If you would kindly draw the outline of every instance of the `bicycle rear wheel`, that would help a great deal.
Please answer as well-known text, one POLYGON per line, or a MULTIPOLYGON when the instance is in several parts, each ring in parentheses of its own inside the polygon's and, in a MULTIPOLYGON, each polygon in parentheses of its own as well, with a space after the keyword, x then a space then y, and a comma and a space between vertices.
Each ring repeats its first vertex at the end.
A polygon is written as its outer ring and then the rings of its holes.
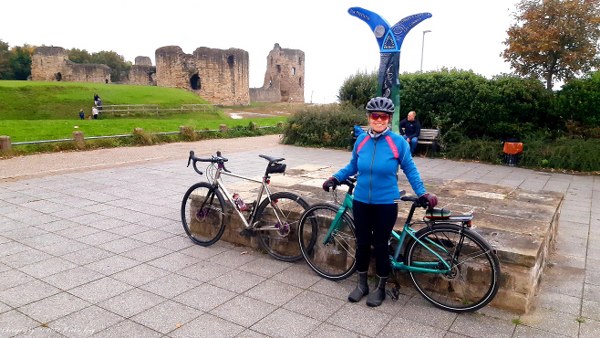
POLYGON ((195 184, 188 189, 183 198, 181 208, 181 215, 183 226, 189 238, 195 243, 204 246, 208 246, 213 244, 220 239, 225 229, 224 216, 224 200, 220 192, 207 182, 201 182, 195 184))
POLYGON ((300 218, 304 211, 308 208, 308 204, 299 195, 289 192, 277 192, 270 196, 271 200, 268 198, 264 199, 257 209, 255 229, 258 235, 260 245, 271 256, 279 260, 291 262, 302 259, 298 241, 298 226, 300 218))
POLYGON ((342 280, 352 275, 356 268, 356 239, 353 220, 348 213, 344 213, 342 217, 336 225, 332 223, 338 211, 338 207, 330 204, 323 203, 313 205, 305 212, 300 221, 299 235, 299 242, 301 251, 305 259, 311 268, 319 275, 330 280, 342 280), (331 227, 336 227, 332 230, 328 240, 326 237, 331 227))
POLYGON ((416 237, 428 247, 424 246, 417 241, 411 241, 406 250, 406 264, 413 266, 426 266, 435 269, 445 269, 444 264, 434 253, 440 256, 451 268, 449 272, 444 274, 413 272, 409 272, 416 289, 430 302, 440 308, 455 312, 463 312, 474 311, 481 308, 489 303, 497 293, 499 285, 500 268, 497 256, 489 244, 478 234, 471 230, 452 224, 443 223, 423 228, 416 233, 416 237))

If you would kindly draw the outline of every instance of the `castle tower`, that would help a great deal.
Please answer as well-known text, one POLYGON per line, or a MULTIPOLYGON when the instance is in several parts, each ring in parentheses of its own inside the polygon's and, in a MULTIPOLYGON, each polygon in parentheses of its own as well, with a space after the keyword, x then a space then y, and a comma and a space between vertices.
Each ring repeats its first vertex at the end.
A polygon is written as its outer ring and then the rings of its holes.
POLYGON ((197 48, 192 55, 183 53, 179 46, 167 46, 156 50, 156 82, 158 86, 184 88, 195 92, 200 96, 213 103, 235 105, 249 103, 249 57, 246 51, 239 49, 222 50, 203 47, 197 48))
POLYGON ((277 42, 267 58, 267 67, 262 88, 252 88, 250 91, 252 101, 265 102, 304 102, 305 55, 303 51, 295 49, 283 49, 277 42))

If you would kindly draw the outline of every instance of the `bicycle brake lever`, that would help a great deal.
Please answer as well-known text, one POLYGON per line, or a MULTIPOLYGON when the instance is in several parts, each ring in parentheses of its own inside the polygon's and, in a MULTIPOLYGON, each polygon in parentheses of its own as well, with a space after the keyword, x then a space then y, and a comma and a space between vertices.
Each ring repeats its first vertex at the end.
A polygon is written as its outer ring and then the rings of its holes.
POLYGON ((188 160, 187 167, 189 167, 192 159, 194 156, 194 151, 191 150, 190 153, 188 160))

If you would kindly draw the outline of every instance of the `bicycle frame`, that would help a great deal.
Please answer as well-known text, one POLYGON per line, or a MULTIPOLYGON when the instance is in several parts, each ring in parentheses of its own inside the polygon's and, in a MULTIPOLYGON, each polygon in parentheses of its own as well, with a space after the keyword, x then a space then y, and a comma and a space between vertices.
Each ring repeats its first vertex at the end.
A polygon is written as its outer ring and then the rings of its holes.
POLYGON ((340 224, 343 216, 346 212, 352 211, 353 201, 353 194, 346 194, 344 200, 338 209, 337 213, 332 222, 334 226, 329 227, 328 231, 325 237, 324 236, 323 244, 328 244, 332 238, 333 231, 336 231, 340 224))
MULTIPOLYGON (((241 175, 232 173, 224 170, 220 166, 216 166, 216 171, 212 183, 215 189, 219 189, 230 203, 235 206, 235 203, 232 196, 233 196, 227 189, 225 184, 221 176, 223 175, 237 178, 261 184, 261 186, 256 197, 256 203, 247 220, 238 208, 234 207, 236 213, 242 221, 246 229, 254 228, 256 222, 254 222, 259 204, 262 200, 262 197, 264 193, 271 203, 271 192, 268 186, 269 178, 267 175, 263 176, 261 181, 256 179, 241 175)), ((279 229, 273 227, 265 227, 260 230, 271 230, 275 231, 279 229)), ((277 219, 281 224, 281 220, 278 213, 274 213, 277 219)))
MULTIPOLYGON (((417 223, 409 223, 412 219, 416 207, 413 203, 410 210, 402 230, 399 232, 392 230, 391 236, 397 240, 398 244, 393 255, 390 255, 390 262, 394 270, 402 270, 423 273, 428 273, 443 274, 448 273, 451 269, 450 264, 446 261, 435 251, 428 245, 430 245, 447 252, 445 248, 430 240, 426 243, 416 237, 416 231, 410 226, 417 223), (414 262, 414 265, 408 265, 403 262, 398 260, 398 258, 405 242, 408 238, 409 236, 438 258, 439 262, 414 262), (438 269, 440 261, 444 265, 446 269, 438 269)), ((353 195, 347 193, 342 204, 339 206, 338 211, 332 222, 335 225, 330 227, 323 241, 323 245, 331 241, 333 232, 340 226, 343 214, 352 210, 353 202, 353 195)), ((436 221, 423 221, 424 224, 432 224, 436 221)))

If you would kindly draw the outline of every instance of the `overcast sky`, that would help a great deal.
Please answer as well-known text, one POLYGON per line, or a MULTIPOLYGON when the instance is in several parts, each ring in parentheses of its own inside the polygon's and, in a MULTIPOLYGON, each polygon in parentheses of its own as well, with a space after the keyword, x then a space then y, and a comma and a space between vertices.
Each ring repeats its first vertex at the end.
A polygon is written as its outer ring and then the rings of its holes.
POLYGON ((340 87, 348 77, 359 72, 373 72, 379 69, 379 49, 375 38, 367 23, 347 13, 350 7, 361 7, 379 14, 392 26, 406 16, 424 12, 432 13, 432 17, 415 26, 407 35, 401 48, 400 73, 419 71, 423 55, 423 71, 437 70, 443 67, 470 70, 487 77, 510 72, 510 67, 500 56, 508 27, 514 22, 512 16, 517 0, 383 0, 379 1, 317 0, 288 1, 284 0, 237 0, 203 1, 176 0, 164 1, 114 0, 89 1, 85 0, 30 0, 26 1, 3 1, 0 25, 0 39, 11 46, 42 45, 84 49, 91 53, 104 50, 114 51, 133 63, 136 56, 149 56, 154 64, 156 48, 177 44, 189 55, 198 47, 226 49, 239 47, 249 53, 251 87, 261 87, 266 69, 267 56, 277 42, 282 48, 299 49, 305 52, 305 101, 317 103, 335 102, 340 87))

